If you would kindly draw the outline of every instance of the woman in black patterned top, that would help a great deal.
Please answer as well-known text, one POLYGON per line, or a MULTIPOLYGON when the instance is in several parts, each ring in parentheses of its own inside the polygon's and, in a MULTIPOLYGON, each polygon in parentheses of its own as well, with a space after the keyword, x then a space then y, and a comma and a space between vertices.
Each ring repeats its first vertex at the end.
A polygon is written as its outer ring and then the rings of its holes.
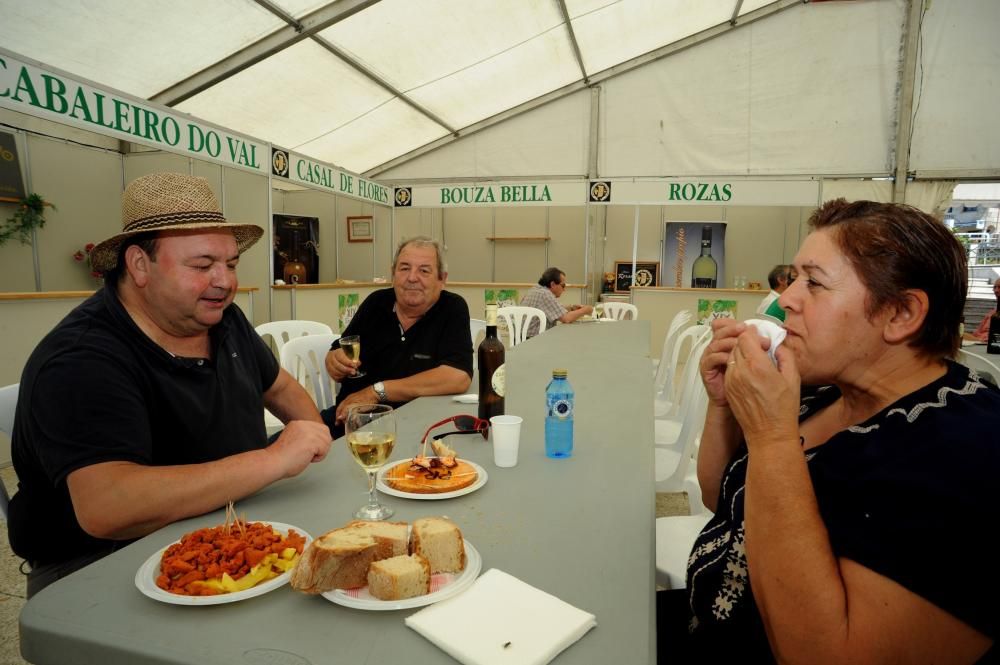
MULTIPOLYGON (((700 363, 710 402, 698 458, 698 474, 705 504, 716 513, 697 539, 688 566, 689 644, 696 662, 869 663, 992 663, 998 624, 1000 589, 988 533, 1000 522, 1000 504, 991 488, 1000 475, 1000 394, 968 369, 949 360, 959 346, 959 324, 966 288, 966 263, 961 246, 942 223, 909 206, 838 200, 825 203, 810 219, 811 229, 793 264, 798 276, 778 300, 786 313, 787 338, 777 351, 777 367, 767 357, 768 342, 742 323, 722 319, 713 323, 714 337, 700 363), (800 399, 800 385, 831 385, 800 399)), ((661 662, 678 662, 682 648, 660 634, 661 662)))

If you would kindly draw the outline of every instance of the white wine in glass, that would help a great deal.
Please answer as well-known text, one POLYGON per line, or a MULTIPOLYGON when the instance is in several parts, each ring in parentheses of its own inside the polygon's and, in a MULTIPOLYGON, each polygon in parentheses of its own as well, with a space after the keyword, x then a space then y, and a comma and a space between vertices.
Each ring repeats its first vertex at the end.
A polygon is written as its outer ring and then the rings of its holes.
POLYGON ((396 440, 396 420, 393 408, 387 405, 377 404, 362 404, 350 408, 345 419, 345 430, 348 447, 353 457, 368 475, 369 489, 369 502, 355 512, 355 517, 364 520, 375 521, 387 519, 395 512, 389 507, 379 504, 375 488, 376 472, 383 466, 390 456, 396 440))
MULTIPOLYGON (((340 347, 344 352, 348 359, 352 361, 360 361, 360 353, 361 343, 359 335, 350 335, 352 336, 341 337, 339 341, 340 347)), ((355 374, 345 378, 356 378, 365 376, 365 372, 359 369, 357 369, 355 374)))

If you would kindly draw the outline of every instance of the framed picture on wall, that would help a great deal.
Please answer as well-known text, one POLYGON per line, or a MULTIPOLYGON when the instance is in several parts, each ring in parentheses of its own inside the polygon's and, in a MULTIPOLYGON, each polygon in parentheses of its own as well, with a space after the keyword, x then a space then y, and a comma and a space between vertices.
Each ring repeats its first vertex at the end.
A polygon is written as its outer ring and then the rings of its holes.
POLYGON ((348 238, 348 242, 373 242, 374 229, 373 216, 347 216, 348 238))
POLYGON ((318 218, 280 214, 273 214, 274 243, 273 280, 282 280, 287 284, 313 284, 318 282, 319 259, 317 249, 319 245, 319 237, 318 218))

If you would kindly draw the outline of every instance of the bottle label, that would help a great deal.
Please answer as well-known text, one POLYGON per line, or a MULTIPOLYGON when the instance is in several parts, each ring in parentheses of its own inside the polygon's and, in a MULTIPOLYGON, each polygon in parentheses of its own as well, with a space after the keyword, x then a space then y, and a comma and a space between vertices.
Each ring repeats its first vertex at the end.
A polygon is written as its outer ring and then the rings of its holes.
POLYGON ((571 400, 565 399, 560 399, 553 402, 550 407, 550 416, 565 420, 573 416, 573 404, 571 400))
POLYGON ((505 397, 505 364, 501 364, 494 372, 491 378, 491 385, 494 392, 501 397, 505 397))

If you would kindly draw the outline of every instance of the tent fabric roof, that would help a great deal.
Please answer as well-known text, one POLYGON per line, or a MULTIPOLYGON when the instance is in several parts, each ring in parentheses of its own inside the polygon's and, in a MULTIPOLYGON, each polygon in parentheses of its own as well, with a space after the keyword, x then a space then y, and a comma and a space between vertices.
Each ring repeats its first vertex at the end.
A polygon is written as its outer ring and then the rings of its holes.
MULTIPOLYGON (((909 0, 563 0, 173 0, 167 4, 144 0, 0 0, 0 43, 4 48, 73 74, 370 177, 411 179, 545 176, 780 175, 892 175, 899 153, 897 126, 910 107, 900 101, 909 0)), ((1000 106, 1000 42, 991 36, 1000 18, 997 0, 911 0, 920 3, 918 50, 907 166, 929 177, 1000 175, 1000 137, 991 110, 1000 106)))

